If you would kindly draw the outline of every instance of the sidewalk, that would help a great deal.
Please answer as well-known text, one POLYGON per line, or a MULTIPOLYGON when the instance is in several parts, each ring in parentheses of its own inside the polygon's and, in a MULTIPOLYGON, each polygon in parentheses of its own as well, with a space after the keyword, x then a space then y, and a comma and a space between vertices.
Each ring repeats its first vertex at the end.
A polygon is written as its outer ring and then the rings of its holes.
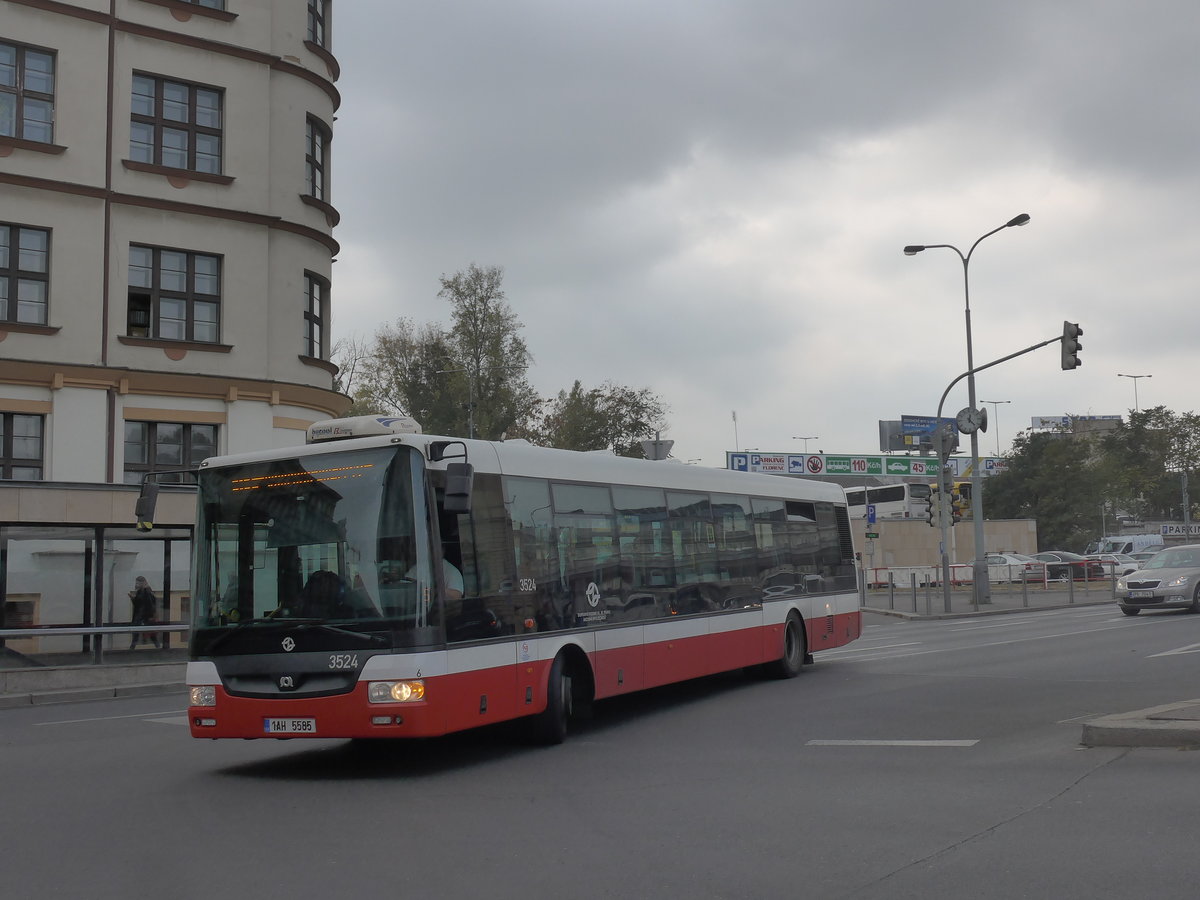
MULTIPOLYGON (((945 612, 945 599, 940 587, 927 591, 919 586, 914 594, 910 586, 892 591, 876 589, 868 592, 863 611, 910 620, 953 619, 1111 604, 1115 615, 1118 611, 1109 583, 1087 585, 1075 585, 1073 593, 1064 585, 1047 588, 1030 586, 1024 592, 1021 585, 992 585, 991 603, 976 605, 969 585, 951 591, 949 612, 945 612)), ((1200 699, 1173 702, 1155 707, 1099 717, 1082 725, 1081 744, 1087 747, 1152 747, 1200 750, 1200 699)))
POLYGON ((186 690, 185 679, 186 662, 145 662, 95 665, 53 666, 0 670, 0 709, 55 703, 126 697, 182 693, 186 690))

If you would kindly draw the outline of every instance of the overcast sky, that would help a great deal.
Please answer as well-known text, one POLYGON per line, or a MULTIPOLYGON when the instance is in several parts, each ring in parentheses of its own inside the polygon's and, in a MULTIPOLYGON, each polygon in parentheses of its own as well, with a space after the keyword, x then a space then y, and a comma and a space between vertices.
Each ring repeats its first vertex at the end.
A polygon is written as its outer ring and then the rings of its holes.
MULTIPOLYGON (((736 447, 788 451, 839 452, 878 453, 878 420, 934 413, 946 384, 967 369, 962 264, 950 249, 903 256, 907 243, 948 243, 967 251, 976 238, 1023 212, 1033 221, 988 237, 971 257, 969 285, 977 366, 1061 333, 1064 318, 1083 326, 1083 368, 1063 372, 1057 343, 977 375, 978 395, 994 418, 980 449, 1004 451, 1033 415, 1124 415, 1135 403, 1196 411, 1200 318, 1200 115, 1200 7, 1184 0, 1011 0, 1002 4, 880 0, 657 0, 353 1, 334 5, 333 42, 342 70, 333 152, 332 200, 342 215, 334 280, 333 337, 364 336, 400 316, 449 323, 438 280, 471 264, 503 266, 506 293, 535 361, 528 379, 545 396, 581 381, 648 387, 667 401, 675 457, 719 466, 736 447)), ((948 395, 944 415, 968 405, 965 380, 948 395)))

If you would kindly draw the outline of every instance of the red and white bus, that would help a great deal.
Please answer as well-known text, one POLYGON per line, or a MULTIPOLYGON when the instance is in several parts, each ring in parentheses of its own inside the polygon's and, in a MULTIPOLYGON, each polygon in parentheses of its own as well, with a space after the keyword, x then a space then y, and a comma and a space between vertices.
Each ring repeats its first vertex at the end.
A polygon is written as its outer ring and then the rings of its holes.
POLYGON ((760 667, 779 677, 793 677, 819 650, 848 644, 861 630, 854 551, 843 489, 826 483, 534 447, 524 441, 491 442, 422 435, 412 420, 366 417, 314 424, 305 447, 211 458, 200 467, 193 565, 193 626, 187 675, 191 734, 200 738, 424 738, 525 716, 534 738, 553 744, 564 739, 573 709, 595 700, 742 667, 760 667))

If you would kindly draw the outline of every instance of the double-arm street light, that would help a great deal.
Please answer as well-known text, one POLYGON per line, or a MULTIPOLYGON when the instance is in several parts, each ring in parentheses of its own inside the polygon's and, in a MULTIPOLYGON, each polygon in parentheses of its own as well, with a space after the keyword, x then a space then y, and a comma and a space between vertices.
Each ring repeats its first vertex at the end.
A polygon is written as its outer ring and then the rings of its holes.
POLYGON ((821 438, 818 436, 793 436, 793 440, 801 440, 805 442, 804 447, 804 453, 807 454, 808 452, 807 444, 809 440, 818 440, 821 438))
MULTIPOLYGON (((972 488, 971 503, 973 515, 974 535, 973 591, 976 603, 990 601, 990 593, 984 536, 982 501, 982 475, 979 464, 979 446, 978 427, 971 430, 971 476, 972 488)), ((976 247, 985 239, 998 232, 1010 227, 1026 225, 1030 220, 1030 215, 1023 213, 979 237, 965 255, 954 244, 910 245, 904 248, 905 255, 911 256, 928 249, 952 249, 962 261, 964 288, 969 407, 972 412, 976 410, 976 398, 970 305, 969 300, 969 262, 976 247)), ((947 514, 943 489, 941 504, 943 523, 947 514)), ((940 463, 944 466, 946 460, 939 455, 940 463)), ((944 481, 939 472, 939 483, 944 486, 944 481)))
POLYGON ((1012 402, 1008 400, 1002 401, 991 401, 981 399, 980 403, 993 405, 993 415, 991 421, 991 426, 995 432, 996 438, 996 456, 1000 457, 1000 437, 998 427, 998 405, 1007 404, 1012 402))
POLYGON ((1133 379, 1135 402, 1135 412, 1139 411, 1138 398, 1137 383, 1137 379, 1153 377, 1153 374, 1138 374, 1138 375, 1118 373, 1116 377, 1125 377, 1133 379))

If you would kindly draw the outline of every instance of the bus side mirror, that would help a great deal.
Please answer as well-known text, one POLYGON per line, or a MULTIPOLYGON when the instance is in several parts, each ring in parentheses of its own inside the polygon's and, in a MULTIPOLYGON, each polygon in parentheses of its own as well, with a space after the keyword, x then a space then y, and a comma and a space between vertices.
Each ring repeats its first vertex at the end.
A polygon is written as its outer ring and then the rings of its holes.
POLYGON ((153 527, 153 521, 159 488, 158 482, 147 480, 142 483, 141 491, 135 505, 136 525, 136 530, 140 532, 150 532, 153 527))
POLYGON ((446 470, 446 485, 443 508, 446 513, 468 513, 471 508, 471 499, 473 479, 473 466, 469 463, 448 463, 446 470))

